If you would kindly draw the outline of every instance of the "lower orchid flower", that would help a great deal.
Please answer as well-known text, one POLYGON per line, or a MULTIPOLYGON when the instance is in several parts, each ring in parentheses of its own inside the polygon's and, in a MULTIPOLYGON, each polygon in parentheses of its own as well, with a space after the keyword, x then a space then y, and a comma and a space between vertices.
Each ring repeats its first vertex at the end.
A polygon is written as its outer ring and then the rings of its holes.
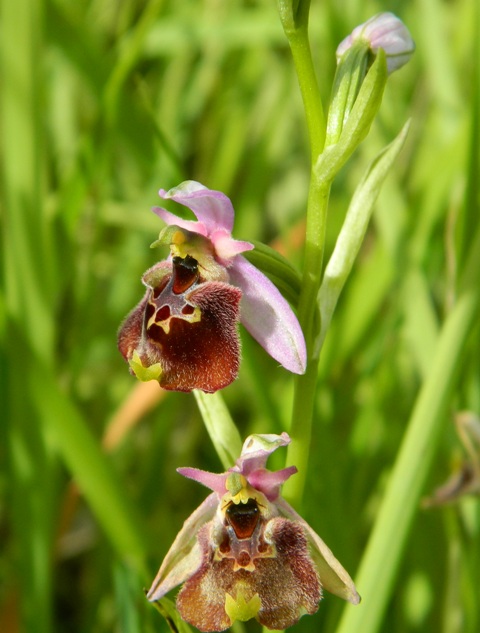
POLYGON ((290 306, 273 283, 239 253, 253 249, 252 244, 231 238, 234 215, 231 200, 221 192, 213 191, 194 181, 187 181, 167 192, 160 190, 160 196, 190 207, 198 221, 183 220, 164 209, 153 209, 168 224, 153 245, 165 244, 170 247, 171 258, 157 264, 144 274, 142 281, 148 289, 142 300, 127 317, 119 331, 118 347, 139 380, 157 380, 164 389, 187 391, 197 388, 207 392, 213 392, 230 384, 238 374, 240 348, 237 327, 240 321, 271 356, 293 373, 304 373, 306 364, 306 349, 302 330, 290 306))
POLYGON ((236 465, 223 474, 215 474, 192 468, 179 468, 180 474, 199 482, 213 491, 185 522, 168 553, 147 595, 149 601, 157 601, 173 588, 183 583, 176 602, 181 617, 201 631, 224 631, 236 620, 244 621, 255 618, 268 629, 284 629, 296 623, 302 615, 316 613, 323 588, 357 605, 360 598, 350 577, 322 540, 280 495, 280 486, 298 470, 293 466, 277 471, 269 471, 265 467, 268 456, 280 446, 286 446, 290 441, 289 435, 278 435, 253 435, 247 438, 236 465))

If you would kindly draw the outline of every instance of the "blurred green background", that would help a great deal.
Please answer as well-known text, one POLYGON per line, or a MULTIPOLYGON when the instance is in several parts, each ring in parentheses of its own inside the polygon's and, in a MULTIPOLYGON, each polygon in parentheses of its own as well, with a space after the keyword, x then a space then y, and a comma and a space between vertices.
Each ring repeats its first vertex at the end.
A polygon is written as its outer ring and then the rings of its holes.
MULTIPOLYGON (((140 274, 166 253, 149 250, 162 225, 149 208, 160 203, 156 192, 190 178, 228 194, 236 209, 235 237, 266 241, 283 252, 300 270, 309 167, 308 142, 294 68, 273 0, 1 0, 1 193, 2 251, 0 303, 1 362, 0 489, 0 629, 3 633, 92 632, 151 633, 169 628, 142 595, 184 520, 206 496, 205 490, 175 474, 179 465, 222 471, 191 394, 161 393, 154 385, 138 386, 116 349, 116 331, 122 319, 143 295, 140 274)), ((412 61, 389 79, 380 114, 369 136, 334 183, 326 248, 331 252, 351 196, 370 159, 413 117, 408 142, 383 188, 362 252, 340 301, 322 355, 304 514, 353 577, 359 564, 420 386, 431 370, 437 335, 456 301, 462 271, 479 219, 480 18, 477 0, 344 1, 311 0, 311 44, 325 105, 335 70, 335 47, 354 27, 379 11, 391 10, 406 22, 418 46, 412 61)), ((448 507, 418 511, 410 528, 379 632, 476 633, 480 628, 480 505, 472 496, 448 507)), ((288 431, 293 378, 280 368, 242 330, 243 358, 239 379, 222 393, 242 434, 288 431)), ((462 352, 454 390, 444 413, 424 494, 429 495, 465 457, 453 425, 454 412, 464 409, 480 412, 479 333, 475 327, 462 352)), ((294 630, 334 632, 344 603, 327 594, 316 616, 303 618, 294 630)), ((270 467, 281 467, 285 455, 275 455, 270 467)), ((245 631, 258 631, 255 621, 244 626, 245 631)))

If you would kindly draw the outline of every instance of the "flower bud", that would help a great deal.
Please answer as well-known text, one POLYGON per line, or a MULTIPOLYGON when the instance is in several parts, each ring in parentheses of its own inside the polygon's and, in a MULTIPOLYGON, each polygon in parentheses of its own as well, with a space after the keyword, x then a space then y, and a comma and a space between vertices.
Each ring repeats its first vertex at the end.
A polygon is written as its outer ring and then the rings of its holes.
POLYGON ((338 62, 348 50, 352 47, 355 42, 362 41, 366 42, 374 56, 381 47, 385 51, 387 62, 387 68, 389 74, 406 64, 415 50, 415 45, 409 31, 402 21, 391 12, 384 12, 374 16, 364 23, 356 27, 349 36, 344 39, 339 45, 336 52, 338 62))

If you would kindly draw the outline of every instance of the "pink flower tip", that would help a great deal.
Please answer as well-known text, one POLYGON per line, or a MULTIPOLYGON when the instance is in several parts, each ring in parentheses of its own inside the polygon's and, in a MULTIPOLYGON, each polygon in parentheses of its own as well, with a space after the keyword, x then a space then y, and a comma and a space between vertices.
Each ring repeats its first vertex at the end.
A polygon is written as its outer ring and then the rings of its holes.
POLYGON ((407 63, 415 50, 415 45, 409 31, 403 22, 391 12, 384 12, 374 16, 364 23, 356 27, 339 45, 336 52, 337 63, 349 48, 356 42, 361 41, 367 42, 371 50, 375 55, 380 48, 384 50, 386 55, 388 73, 390 74, 407 63))

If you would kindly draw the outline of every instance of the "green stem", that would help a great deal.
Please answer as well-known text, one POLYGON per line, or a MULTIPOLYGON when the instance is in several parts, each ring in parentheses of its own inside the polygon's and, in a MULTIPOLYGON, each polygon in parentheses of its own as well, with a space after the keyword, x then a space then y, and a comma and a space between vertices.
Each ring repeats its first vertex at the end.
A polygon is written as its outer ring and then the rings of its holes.
POLYGON ((284 485, 282 495, 300 512, 306 479, 311 441, 314 401, 317 379, 318 362, 310 356, 306 373, 302 377, 296 377, 292 419, 290 434, 292 441, 288 448, 287 465, 297 465, 298 471, 296 475, 288 480, 284 485))
POLYGON ((296 378, 292 419, 290 431, 292 442, 289 448, 287 460, 299 468, 299 473, 288 481, 284 488, 284 495, 299 508, 303 494, 308 463, 318 363, 318 352, 316 342, 320 328, 316 299, 321 282, 326 222, 330 183, 321 180, 313 168, 317 162, 325 144, 326 125, 321 98, 312 58, 308 35, 309 0, 299 0, 294 9, 291 1, 279 0, 279 10, 284 30, 290 46, 303 101, 310 145, 312 170, 308 200, 305 254, 301 293, 299 303, 299 320, 304 332, 307 348, 307 370, 305 374, 296 378))
POLYGON ((300 470, 295 477, 290 479, 284 486, 284 494, 298 509, 302 498, 307 472, 311 439, 315 394, 318 370, 319 350, 317 343, 320 333, 320 321, 316 297, 321 283, 323 258, 327 213, 330 185, 320 181, 313 171, 312 173, 307 214, 305 258, 299 308, 299 318, 305 337, 307 348, 307 369, 304 375, 296 377, 290 433, 292 440, 288 453, 288 463, 296 465, 300 470))
POLYGON ((300 26, 292 28, 284 27, 291 51, 304 106, 310 144, 312 165, 314 164, 322 151, 325 142, 326 128, 325 117, 311 52, 308 35, 308 14, 300 26))

